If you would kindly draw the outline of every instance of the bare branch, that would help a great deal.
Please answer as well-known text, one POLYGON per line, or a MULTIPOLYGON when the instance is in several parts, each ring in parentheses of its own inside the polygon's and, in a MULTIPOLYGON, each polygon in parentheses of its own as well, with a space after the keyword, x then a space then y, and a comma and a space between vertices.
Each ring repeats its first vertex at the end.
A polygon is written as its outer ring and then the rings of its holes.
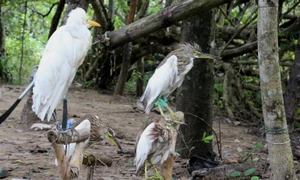
POLYGON ((41 13, 29 7, 33 12, 43 17, 43 18, 48 16, 51 12, 54 7, 55 6, 59 4, 59 2, 55 2, 57 3, 53 3, 50 8, 48 12, 44 14, 41 13))
POLYGON ((241 55, 252 52, 253 51, 257 49, 257 41, 251 43, 249 43, 237 48, 226 50, 222 53, 222 55, 223 61, 227 62, 231 58, 241 55))

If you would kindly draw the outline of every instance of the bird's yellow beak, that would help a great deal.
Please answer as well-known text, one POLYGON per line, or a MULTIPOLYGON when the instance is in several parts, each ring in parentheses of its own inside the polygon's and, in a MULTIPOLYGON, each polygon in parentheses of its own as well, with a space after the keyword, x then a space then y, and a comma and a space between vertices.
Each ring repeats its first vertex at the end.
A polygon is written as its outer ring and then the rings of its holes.
POLYGON ((92 26, 100 27, 102 26, 98 23, 94 21, 88 20, 87 23, 92 26))
POLYGON ((210 54, 202 53, 204 52, 195 51, 193 54, 195 58, 211 59, 221 59, 221 57, 215 56, 210 54))

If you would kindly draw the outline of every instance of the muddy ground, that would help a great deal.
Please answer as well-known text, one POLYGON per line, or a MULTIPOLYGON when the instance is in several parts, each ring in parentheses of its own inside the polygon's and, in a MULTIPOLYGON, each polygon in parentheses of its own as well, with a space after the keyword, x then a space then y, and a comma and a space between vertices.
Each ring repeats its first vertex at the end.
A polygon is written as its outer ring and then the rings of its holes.
MULTIPOLYGON (((52 148, 46 137, 47 131, 35 131, 28 128, 24 128, 20 119, 21 112, 26 100, 25 98, 16 109, 4 123, 0 127, 0 167, 9 171, 8 177, 3 179, 21 178, 28 179, 42 179, 53 180, 58 179, 58 170, 54 163, 54 153, 52 148)), ((117 97, 92 90, 72 87, 69 94, 69 116, 73 116, 80 117, 86 114, 93 114, 98 115, 101 119, 109 124, 117 133, 123 148, 130 151, 134 151, 135 138, 138 131, 146 118, 145 114, 132 110, 135 104, 136 98, 130 95, 126 95, 121 97, 117 97)), ((250 152, 252 147, 258 142, 264 143, 264 138, 260 137, 258 133, 253 133, 252 127, 243 125, 243 123, 231 121, 225 116, 215 113, 214 129, 218 132, 218 119, 221 123, 222 151, 224 159, 223 163, 235 163, 244 156, 245 152, 250 152)), ((142 176, 136 177, 133 162, 134 158, 129 155, 120 155, 116 153, 116 148, 108 141, 93 143, 93 145, 86 151, 97 155, 111 157, 113 161, 112 167, 105 167, 101 166, 95 168, 94 179, 116 180, 135 179, 142 179, 142 176)), ((26 86, 1 85, 0 90, 2 94, 0 98, 0 113, 2 114, 17 98, 26 86)), ((189 179, 190 177, 186 169, 188 160, 177 157, 173 173, 174 179, 180 180, 189 179)), ((263 148, 253 153, 249 161, 260 163, 265 162, 266 152, 263 148)), ((87 172, 87 168, 83 167, 80 175, 80 179, 86 179, 87 172)), ((58 109, 58 113, 61 113, 61 109, 58 109)), ((216 146, 214 147, 217 153, 216 146)))

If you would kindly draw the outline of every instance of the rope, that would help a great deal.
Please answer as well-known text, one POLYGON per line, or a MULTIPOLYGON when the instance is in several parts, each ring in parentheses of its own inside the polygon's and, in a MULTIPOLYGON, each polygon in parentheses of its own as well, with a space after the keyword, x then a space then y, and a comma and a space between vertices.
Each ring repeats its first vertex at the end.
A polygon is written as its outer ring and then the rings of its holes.
MULTIPOLYGON (((271 134, 284 134, 288 133, 288 128, 289 127, 285 126, 282 128, 266 128, 265 126, 261 127, 266 131, 260 135, 263 137, 266 136, 264 135, 268 133, 271 134)), ((277 145, 281 145, 289 143, 292 140, 288 139, 287 141, 280 143, 273 142, 269 141, 266 139, 266 142, 269 144, 277 145)))
POLYGON ((282 128, 267 128, 264 126, 261 128, 265 130, 266 131, 262 133, 261 136, 263 137, 266 136, 264 135, 268 133, 271 134, 284 134, 288 133, 288 127, 286 126, 282 128))

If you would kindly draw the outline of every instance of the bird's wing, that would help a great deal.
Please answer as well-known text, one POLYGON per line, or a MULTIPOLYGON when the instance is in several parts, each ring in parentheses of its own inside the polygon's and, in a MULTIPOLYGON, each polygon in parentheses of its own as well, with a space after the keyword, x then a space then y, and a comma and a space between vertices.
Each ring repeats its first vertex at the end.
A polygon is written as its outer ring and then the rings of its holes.
POLYGON ((138 140, 136 149, 135 162, 136 167, 136 171, 137 173, 147 158, 151 150, 153 141, 155 141, 155 138, 153 138, 152 133, 154 126, 155 128, 155 124, 154 122, 150 124, 149 124, 143 132, 138 140))
POLYGON ((146 88, 144 93, 140 99, 139 98, 139 102, 143 105, 145 113, 149 113, 153 106, 154 102, 157 98, 158 96, 166 94, 169 92, 170 88, 174 86, 178 72, 177 65, 177 57, 174 55, 167 59, 166 63, 165 63, 161 66, 155 70, 154 74, 152 76, 149 80, 146 88))
POLYGON ((89 45, 88 41, 90 37, 88 35, 88 40, 82 41, 81 39, 75 38, 68 32, 64 26, 62 26, 52 35, 47 44, 42 58, 40 62, 39 67, 34 77, 35 85, 33 89, 33 104, 32 109, 38 116, 43 121, 47 112, 48 116, 47 120, 49 121, 54 110, 62 99, 65 94, 75 75, 77 69, 82 62, 84 55, 82 54, 86 54, 89 45))

